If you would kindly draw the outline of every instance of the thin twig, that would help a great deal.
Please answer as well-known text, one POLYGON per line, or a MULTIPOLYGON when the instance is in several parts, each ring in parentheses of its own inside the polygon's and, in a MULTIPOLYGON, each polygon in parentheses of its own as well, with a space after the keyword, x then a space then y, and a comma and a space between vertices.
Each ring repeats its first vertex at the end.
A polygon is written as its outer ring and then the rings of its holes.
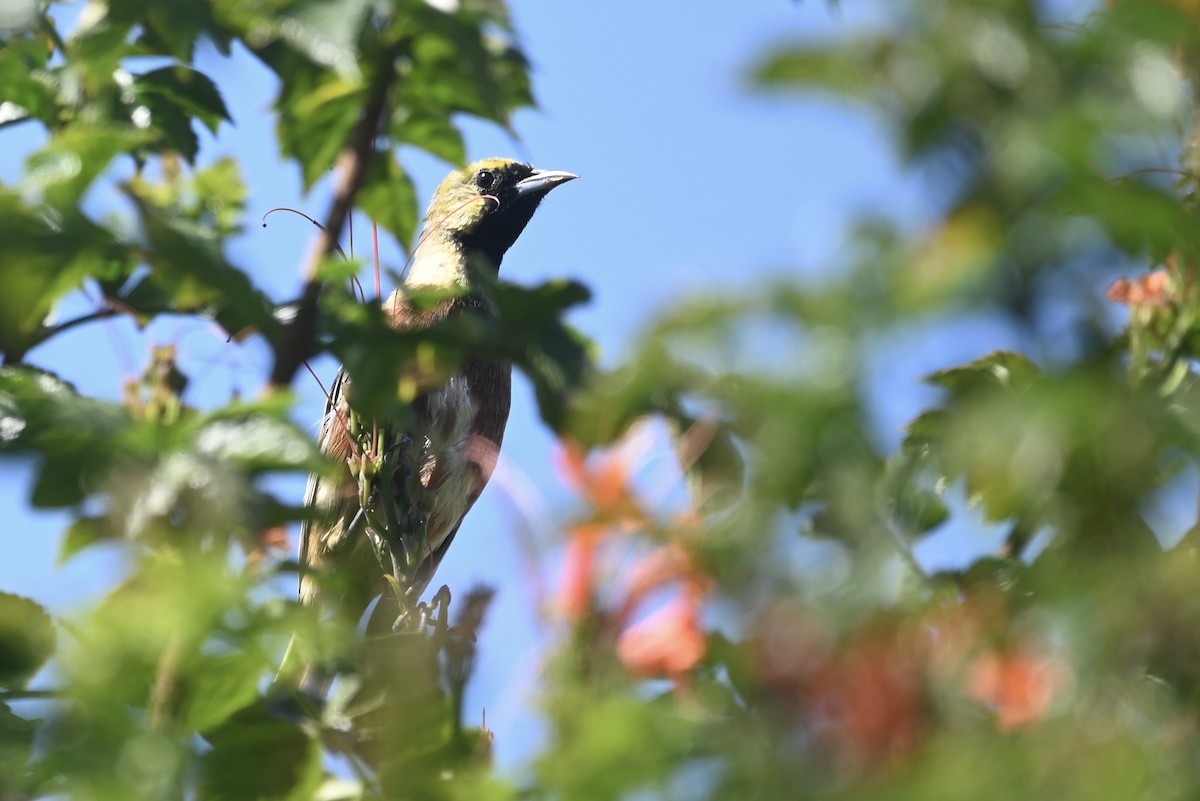
POLYGON ((72 328, 89 323, 107 319, 125 313, 122 309, 111 307, 105 307, 45 329, 43 333, 39 338, 39 344, 72 328))
POLYGON ((276 347, 270 382, 271 388, 281 388, 289 385, 306 359, 312 355, 315 342, 319 294, 323 286, 318 273, 322 261, 335 250, 350 209, 361 186, 374 153, 374 142, 386 109, 388 96, 397 74, 392 65, 399 50, 391 47, 381 60, 362 115, 350 145, 339 156, 339 182, 320 236, 310 254, 304 271, 305 284, 295 318, 283 329, 281 340, 276 347))
POLYGON ((182 640, 176 635, 171 638, 159 659, 148 703, 148 721, 151 731, 161 732, 167 722, 176 687, 178 670, 182 657, 182 640))

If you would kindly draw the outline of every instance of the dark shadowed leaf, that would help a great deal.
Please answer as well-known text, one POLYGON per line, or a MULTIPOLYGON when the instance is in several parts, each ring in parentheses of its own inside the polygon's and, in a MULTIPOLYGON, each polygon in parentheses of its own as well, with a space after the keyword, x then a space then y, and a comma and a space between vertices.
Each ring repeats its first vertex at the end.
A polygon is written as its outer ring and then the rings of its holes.
POLYGON ((574 280, 556 280, 529 289, 504 282, 491 289, 503 329, 496 336, 507 357, 529 377, 534 386, 542 419, 555 431, 561 431, 566 421, 566 414, 570 399, 581 387, 592 365, 589 341, 582 334, 566 325, 562 318, 569 309, 589 301, 591 294, 586 286, 574 280))
POLYGON ((400 104, 392 116, 391 134, 399 142, 411 145, 424 150, 452 164, 460 164, 466 162, 466 147, 460 131, 454 126, 451 113, 447 110, 432 108, 421 108, 411 104, 400 104))
POLYGON ((181 66, 159 68, 135 77, 133 88, 137 102, 149 111, 148 124, 161 133, 160 147, 177 151, 189 161, 194 160, 198 150, 198 142, 192 125, 193 121, 199 121, 215 134, 221 122, 230 120, 229 113, 215 84, 203 73, 181 66))
POLYGON ((207 75, 196 70, 181 66, 158 68, 137 76, 134 81, 134 90, 141 99, 154 103, 154 108, 170 105, 187 116, 197 119, 215 134, 221 122, 231 120, 228 110, 217 87, 207 75))
POLYGON ((57 112, 56 97, 57 79, 45 70, 52 52, 45 42, 32 37, 21 37, 7 41, 0 50, 0 127, 32 118, 49 125, 56 122, 57 112))
POLYGON ((26 783, 32 777, 31 763, 33 755, 38 722, 18 716, 5 704, 0 704, 0 797, 11 798, 31 797, 37 795, 26 783))
POLYGON ((56 633, 50 616, 43 607, 28 598, 0 592, 0 687, 11 688, 23 688, 53 655, 56 643, 56 633))
POLYGON ((382 153, 372 160, 364 184, 359 193, 358 202, 361 209, 368 214, 373 221, 392 233, 406 249, 411 250, 418 222, 419 211, 415 188, 409 175, 400 164, 394 153, 382 153))
POLYGON ((59 300, 77 287, 90 275, 107 273, 114 262, 124 262, 128 256, 128 247, 118 242, 109 232, 93 223, 74 209, 59 210, 30 207, 13 194, 0 191, 0 242, 4 243, 4 257, 0 262, 0 284, 5 288, 0 294, 0 348, 10 360, 17 360, 44 337, 43 322, 59 300))
MULTIPOLYGON (((555 280, 530 289, 501 281, 480 289, 494 300, 499 320, 472 314, 459 314, 420 332, 397 333, 388 326, 379 307, 361 304, 333 292, 322 306, 327 328, 334 336, 329 349, 337 355, 352 378, 354 407, 368 417, 404 414, 413 393, 432 385, 470 353, 506 360, 525 372, 534 385, 543 419, 557 430, 562 426, 570 394, 580 387, 591 363, 585 338, 565 325, 561 318, 568 309, 586 301, 590 293, 581 283, 555 280)), ((414 295, 413 302, 421 302, 421 295, 414 295)))
POLYGON ((298 725, 275 719, 261 703, 245 708, 205 735, 212 748, 200 761, 201 778, 198 797, 207 801, 237 801, 248 798, 308 798, 322 778, 321 749, 298 725))

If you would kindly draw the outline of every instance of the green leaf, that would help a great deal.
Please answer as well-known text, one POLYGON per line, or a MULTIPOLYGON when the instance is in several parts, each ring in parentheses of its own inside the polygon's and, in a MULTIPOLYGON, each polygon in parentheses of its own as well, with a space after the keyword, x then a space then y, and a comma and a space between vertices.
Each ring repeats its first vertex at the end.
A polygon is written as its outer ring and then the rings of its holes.
POLYGON ((227 55, 229 51, 229 34, 216 24, 213 15, 213 3, 178 3, 162 4, 140 0, 112 0, 107 3, 108 17, 112 22, 136 27, 138 31, 137 45, 140 53, 170 56, 185 62, 192 62, 197 40, 204 37, 218 46, 227 55))
POLYGON ((51 617, 42 606, 25 597, 0 592, 0 687, 16 689, 23 688, 53 655, 56 645, 56 633, 51 617))
POLYGON ((224 723, 237 712, 250 706, 259 696, 258 689, 263 661, 260 655, 240 653, 205 659, 190 672, 187 700, 183 716, 187 726, 198 731, 208 731, 224 723))
POLYGON ((133 89, 143 101, 150 100, 157 106, 168 104, 190 117, 198 119, 215 134, 222 121, 231 121, 228 110, 217 87, 207 75, 191 68, 177 65, 158 69, 136 76, 133 89))
POLYGON ((676 361, 664 352, 659 342, 650 342, 645 346, 634 364, 590 376, 583 392, 572 400, 568 431, 573 439, 588 448, 610 444, 619 438, 635 420, 654 413, 663 413, 672 418, 684 416, 677 400, 687 391, 700 391, 708 382, 707 376, 676 361))
POLYGON ((189 311, 178 307, 171 295, 163 285, 147 274, 131 280, 103 281, 98 282, 106 299, 118 301, 118 308, 132 312, 131 316, 140 327, 144 327, 159 314, 175 311, 189 311))
MULTIPOLYGON (((285 155, 296 159, 300 163, 305 189, 310 188, 331 169, 337 156, 346 145, 361 115, 366 96, 366 86, 361 79, 339 78, 310 70, 306 71, 297 70, 292 72, 276 103, 279 119, 277 131, 280 148, 285 155)), ((283 63, 293 62, 294 58, 283 56, 283 63)))
POLYGON ((947 411, 941 409, 925 410, 905 426, 905 437, 904 446, 906 450, 913 450, 916 455, 922 455, 938 441, 945 427, 947 411))
POLYGON ((22 367, 0 367, 0 419, 7 435, 0 438, 0 452, 37 453, 41 458, 32 498, 34 506, 45 507, 69 506, 82 501, 86 494, 85 487, 95 487, 121 450, 120 436, 131 423, 127 411, 114 405, 79 396, 70 385, 46 373, 22 367))
POLYGON ((0 103, 3 107, 0 111, 0 126, 32 118, 39 120, 47 125, 55 124, 58 110, 56 102, 58 87, 58 78, 47 70, 51 52, 46 43, 35 38, 22 38, 7 41, 0 49, 0 103))
POLYGON ((1109 56, 1115 43, 1127 44, 1131 41, 1155 42, 1169 48, 1181 47, 1194 48, 1200 45, 1200 32, 1197 28, 1196 7, 1189 3, 1153 2, 1122 2, 1113 4, 1103 16, 1102 24, 1089 31, 1089 45, 1096 47, 1099 55, 1109 56))
POLYGON ((61 298, 79 286, 89 275, 107 273, 114 262, 124 262, 128 257, 128 246, 117 242, 111 234, 70 208, 52 210, 31 208, 15 196, 0 189, 0 242, 4 242, 4 258, 0 260, 0 284, 5 288, 0 294, 0 349, 10 361, 17 361, 44 337, 43 322, 61 298))
POLYGON ((174 66, 157 69, 137 76, 132 88, 138 100, 150 113, 149 123, 162 133, 162 144, 178 152, 191 162, 198 152, 198 141, 191 125, 193 119, 199 120, 215 135, 221 122, 230 120, 229 113, 215 84, 203 73, 184 66, 174 66))
POLYGON ((200 758, 200 781, 198 797, 207 801, 238 801, 249 798, 309 798, 323 777, 321 747, 298 726, 273 718, 261 703, 240 711, 217 728, 204 734, 213 747, 200 758))
POLYGON ((917 538, 928 534, 948 520, 950 513, 947 506, 938 494, 927 488, 916 486, 907 486, 895 495, 892 510, 902 530, 910 537, 917 538))
POLYGON ((533 105, 528 62, 521 50, 507 39, 486 35, 478 20, 469 15, 442 11, 427 5, 414 9, 411 19, 402 19, 399 24, 407 30, 417 30, 411 49, 412 70, 408 78, 398 86, 397 107, 464 112, 508 127, 513 110, 533 105))
POLYGON ((884 40, 862 39, 833 45, 802 45, 786 47, 775 51, 760 62, 751 73, 752 82, 760 86, 770 88, 794 88, 817 89, 833 92, 844 98, 862 98, 870 96, 876 89, 876 61, 888 45, 884 40))
POLYGON ((932 476, 926 468, 926 461, 922 452, 909 448, 888 459, 879 485, 883 500, 890 513, 893 528, 912 541, 924 536, 944 523, 950 516, 949 508, 938 493, 929 487, 939 476, 932 476))
POLYGON ((400 103, 393 113, 390 133, 399 142, 409 144, 426 151, 452 164, 463 164, 466 160, 466 147, 460 131, 454 125, 450 111, 418 107, 400 103))
POLYGON ((150 278, 169 294, 177 311, 209 313, 233 337, 252 330, 271 338, 277 327, 270 303, 244 273, 226 260, 215 233, 211 229, 177 217, 171 217, 135 186, 131 184, 126 191, 138 208, 148 245, 146 260, 154 268, 150 278))
POLYGON ((73 522, 64 536, 58 552, 57 563, 63 565, 80 552, 97 543, 110 538, 106 530, 104 518, 90 517, 83 517, 73 522))
POLYGON ((590 290, 580 282, 563 279, 546 282, 531 289, 502 281, 489 289, 502 325, 496 340, 509 359, 525 373, 534 386, 542 419, 556 432, 564 428, 569 400, 582 386, 592 364, 589 341, 564 323, 562 318, 567 310, 590 300, 590 290))
POLYGON ((263 414, 251 414, 239 420, 221 412, 216 418, 201 424, 195 436, 194 447, 197 452, 251 473, 278 470, 298 470, 311 471, 324 469, 325 463, 313 439, 293 423, 263 414))
POLYGON ((38 721, 25 719, 14 714, 6 704, 0 704, 0 797, 9 798, 24 798, 39 795, 25 784, 30 776, 38 721))
POLYGON ((359 207, 370 216, 372 220, 391 232, 406 249, 411 250, 419 220, 419 210, 415 187, 409 175, 400 164, 394 153, 380 153, 372 160, 358 198, 359 207))
POLYGON ((1168 191, 1129 180, 1115 181, 1079 176, 1056 197, 1056 205, 1067 214, 1092 216, 1105 227, 1107 233, 1117 245, 1133 255, 1142 256, 1148 253, 1161 258, 1176 248, 1193 255, 1200 254, 1200 231, 1193 208, 1182 204, 1168 191))
POLYGON ((1007 388, 1016 391, 1029 389, 1040 374, 1039 368, 1023 354, 1007 351, 997 351, 967 364, 935 372, 926 377, 925 381, 958 394, 967 393, 983 389, 1007 388))
POLYGON ((304 54, 315 63, 330 68, 341 77, 354 77, 358 75, 359 61, 358 42, 370 5, 369 0, 310 0, 309 2, 297 3, 279 17, 277 24, 278 35, 296 50, 304 54))
POLYGON ((678 413, 675 417, 679 430, 677 436, 677 451, 687 447, 688 451, 680 454, 691 463, 687 468, 687 476, 698 504, 703 510, 712 511, 729 507, 742 497, 745 483, 746 464, 740 449, 724 421, 709 419, 698 419, 678 413))
POLYGON ((238 161, 229 156, 218 160, 208 167, 196 171, 191 183, 197 200, 194 213, 201 221, 210 222, 222 236, 239 232, 248 192, 238 161))
MULTIPOLYGON (((354 407, 369 418, 403 415, 411 398, 400 397, 400 389, 420 354, 421 372, 442 375, 455 368, 468 353, 508 361, 524 371, 534 385, 543 419, 557 430, 563 425, 570 395, 581 386, 591 363, 587 342, 560 319, 566 310, 590 298, 587 288, 575 281, 552 281, 530 289, 501 281, 479 289, 492 299, 498 318, 466 313, 453 315, 428 329, 400 333, 391 329, 378 306, 355 303, 348 297, 330 294, 322 305, 326 328, 335 336, 329 349, 337 355, 352 378, 354 407)), ((420 303, 420 295, 409 299, 420 303)))
POLYGON ((72 207, 78 204, 83 194, 116 156, 123 153, 133 153, 152 139, 150 133, 130 127, 126 128, 76 125, 57 133, 46 146, 32 155, 27 162, 27 173, 23 182, 28 192, 43 193, 51 204, 61 207, 72 207))

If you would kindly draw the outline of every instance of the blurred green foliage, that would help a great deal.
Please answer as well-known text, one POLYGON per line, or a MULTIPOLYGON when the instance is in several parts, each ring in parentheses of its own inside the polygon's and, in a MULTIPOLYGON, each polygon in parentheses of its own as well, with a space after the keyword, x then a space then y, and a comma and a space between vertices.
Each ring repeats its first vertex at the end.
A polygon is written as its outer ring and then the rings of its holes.
POLYGON ((465 160, 457 114, 509 125, 513 110, 532 103, 529 73, 501 1, 437 4, 408 0, 222 0, 177 4, 116 0, 88 5, 79 28, 65 40, 48 10, 32 5, 25 24, 0 32, 0 125, 39 124, 48 136, 16 186, 1 186, 0 452, 36 461, 33 505, 71 510, 62 559, 107 540, 127 558, 122 581, 92 607, 57 622, 31 600, 0 592, 0 798, 633 798, 1194 798, 1200 781, 1200 556, 1194 528, 1178 542, 1162 542, 1143 517, 1164 488, 1195 480, 1200 412, 1200 255, 1194 86, 1200 75, 1200 6, 1188 0, 1120 0, 1059 20, 1034 0, 908 0, 880 5, 887 23, 860 37, 776 46, 749 68, 754 91, 833 98, 881 118, 906 164, 925 180, 939 218, 916 233, 878 216, 862 219, 835 270, 720 297, 697 297, 650 323, 624 364, 603 374, 588 368, 588 346, 561 318, 589 294, 575 282, 489 286, 501 319, 486 324, 469 315, 417 334, 390 331, 378 310, 328 287, 311 345, 348 365, 362 412, 395 413, 428 376, 473 352, 508 358, 533 380, 544 421, 568 441, 562 470, 581 498, 563 530, 559 645, 539 687, 551 735, 519 781, 489 776, 490 731, 464 726, 462 703, 489 594, 444 604, 413 630, 364 640, 273 589, 298 566, 275 552, 282 529, 308 513, 264 489, 265 475, 330 468, 294 422, 287 391, 203 412, 186 405, 174 351, 160 348, 121 404, 96 400, 26 362, 40 343, 109 316, 214 318, 229 334, 291 348, 292 315, 258 290, 224 245, 241 228, 245 190, 232 159, 197 169, 197 123, 216 133, 230 119, 218 85, 193 65, 196 42, 247 49, 278 76, 278 144, 312 185, 350 147, 366 101, 382 88, 381 151, 365 170, 357 204, 404 243, 417 232, 418 198, 393 146, 406 142, 452 162, 465 160), (897 450, 880 445, 866 388, 871 350, 903 326, 977 312, 1002 316, 1021 332, 1026 353, 1000 351, 928 376, 941 398, 913 420, 897 450), (658 508, 639 493, 636 433, 647 418, 665 421, 690 492, 688 509, 658 508), (930 573, 912 551, 927 536, 982 519, 1006 526, 1005 547, 957 570, 930 573), (80 205, 89 188, 116 163, 127 169, 124 216, 95 220, 80 205), (324 705, 297 690, 296 665, 320 662, 342 676, 324 705), (97 300, 95 313, 63 323, 49 313, 81 287, 97 300), (762 330, 793 353, 794 370, 755 351, 762 330), (612 554, 636 554, 634 570, 613 578, 607 570, 612 554), (1128 307, 1129 327, 1114 334, 1111 310, 1128 307))

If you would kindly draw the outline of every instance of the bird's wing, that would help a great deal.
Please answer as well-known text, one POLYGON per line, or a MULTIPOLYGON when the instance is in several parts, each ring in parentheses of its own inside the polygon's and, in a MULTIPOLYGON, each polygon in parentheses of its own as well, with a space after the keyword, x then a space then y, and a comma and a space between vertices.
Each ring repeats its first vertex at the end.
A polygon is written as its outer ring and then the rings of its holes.
MULTIPOLYGON (((469 471, 470 477, 467 481, 448 481, 446 471, 455 469, 452 463, 442 462, 435 464, 426 488, 436 495, 439 491, 462 492, 465 484, 465 500, 456 511, 458 516, 438 531, 430 551, 418 569, 414 585, 419 593, 424 591, 454 539, 465 518, 489 481, 497 462, 511 404, 511 366, 505 363, 476 356, 468 356, 462 364, 462 377, 471 395, 471 406, 475 409, 469 439, 465 446, 465 463, 458 461, 459 468, 469 471)), ((423 411, 423 404, 419 403, 417 408, 423 411)))
MULTIPOLYGON (((318 434, 318 442, 324 454, 336 460, 348 442, 348 432, 337 430, 346 426, 343 419, 344 395, 349 376, 343 369, 339 369, 327 398, 318 434)), ((299 563, 304 566, 310 566, 318 554, 319 548, 313 539, 318 538, 322 521, 318 519, 308 519, 302 522, 299 555, 299 563)), ((327 482, 335 480, 314 472, 309 475, 304 497, 304 507, 310 510, 319 509, 318 499, 327 482)), ((305 582, 301 577, 301 591, 304 595, 305 582)))

